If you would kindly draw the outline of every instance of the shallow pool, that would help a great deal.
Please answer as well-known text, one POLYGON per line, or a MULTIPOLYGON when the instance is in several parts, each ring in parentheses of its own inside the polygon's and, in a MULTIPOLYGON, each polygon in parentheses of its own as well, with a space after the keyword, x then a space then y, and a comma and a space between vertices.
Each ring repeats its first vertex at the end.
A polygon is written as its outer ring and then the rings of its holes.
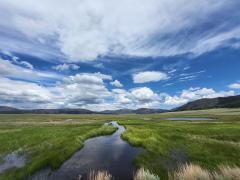
POLYGON ((163 120, 179 121, 202 121, 211 120, 213 119, 207 118, 193 118, 189 117, 191 118, 163 118, 163 120))

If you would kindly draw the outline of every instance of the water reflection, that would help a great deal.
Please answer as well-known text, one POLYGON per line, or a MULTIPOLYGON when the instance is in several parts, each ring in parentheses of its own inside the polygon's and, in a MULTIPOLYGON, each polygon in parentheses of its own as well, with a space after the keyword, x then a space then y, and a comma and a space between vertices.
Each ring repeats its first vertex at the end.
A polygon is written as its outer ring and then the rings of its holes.
MULTIPOLYGON (((56 171, 52 172, 50 177, 44 179, 57 180, 76 180, 79 175, 81 175, 83 180, 87 178, 87 174, 91 169, 98 170, 108 170, 113 176, 115 180, 128 180, 132 179, 132 176, 135 169, 133 165, 133 160, 134 158, 140 150, 140 148, 136 148, 131 146, 126 142, 121 139, 121 134, 125 131, 124 127, 117 124, 117 122, 111 122, 112 125, 119 129, 113 134, 108 136, 102 136, 93 138, 86 141, 84 146, 81 150, 76 153, 68 160, 56 171)), ((33 177, 34 180, 39 179, 39 177, 45 175, 49 174, 48 170, 40 172, 33 177)))

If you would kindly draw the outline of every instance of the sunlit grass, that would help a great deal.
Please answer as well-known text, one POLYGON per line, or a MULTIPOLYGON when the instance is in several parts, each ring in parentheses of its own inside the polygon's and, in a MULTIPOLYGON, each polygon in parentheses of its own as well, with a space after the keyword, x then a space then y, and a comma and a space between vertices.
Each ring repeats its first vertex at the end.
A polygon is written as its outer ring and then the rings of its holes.
POLYGON ((173 170, 180 163, 184 163, 191 162, 203 166, 211 171, 218 167, 219 164, 227 164, 240 166, 240 120, 240 115, 234 115, 239 113, 239 109, 231 110, 223 109, 224 113, 233 114, 231 115, 226 115, 222 116, 218 114, 222 110, 214 110, 194 111, 171 113, 166 113, 159 115, 152 115, 152 120, 146 120, 148 121, 141 120, 119 121, 119 122, 126 127, 126 131, 122 134, 122 138, 135 146, 140 146, 144 148, 143 152, 135 158, 135 164, 140 167, 142 166, 146 168, 160 176, 160 178, 167 178, 169 170, 173 170), (160 120, 164 117, 211 117, 214 121, 168 121, 160 120))
POLYGON ((133 178, 133 180, 160 180, 160 179, 157 175, 153 174, 148 170, 143 168, 140 168, 135 174, 133 178))
POLYGON ((0 139, 1 144, 0 148, 0 152, 1 158, 10 153, 17 151, 25 154, 27 158, 27 162, 25 167, 16 169, 12 169, 0 175, 0 179, 7 180, 5 179, 12 180, 23 179, 28 176, 30 176, 35 172, 40 169, 47 167, 54 169, 58 168, 63 162, 69 158, 79 149, 83 146, 85 140, 92 137, 102 135, 110 134, 114 132, 115 128, 97 123, 94 123, 86 125, 73 124, 57 125, 34 125, 16 126, 12 125, 4 126, 0 126, 0 132, 2 131, 6 132, 1 134, 0 139))
MULTIPOLYGON (((178 167, 178 169, 172 172, 168 172, 168 176, 163 179, 174 180, 239 180, 240 178, 240 168, 236 167, 224 166, 220 166, 217 170, 213 171, 211 171, 207 169, 205 169, 198 165, 194 164, 183 164, 178 167)), ((133 180, 160 180, 160 177, 155 174, 144 168, 139 168, 133 177, 133 180)), ((114 177, 107 171, 103 171, 105 170, 98 171, 92 170, 88 176, 88 180, 114 180, 114 177)))
POLYGON ((88 176, 88 180, 110 180, 112 179, 112 175, 107 171, 101 170, 103 171, 97 171, 94 170, 90 171, 90 172, 88 176))

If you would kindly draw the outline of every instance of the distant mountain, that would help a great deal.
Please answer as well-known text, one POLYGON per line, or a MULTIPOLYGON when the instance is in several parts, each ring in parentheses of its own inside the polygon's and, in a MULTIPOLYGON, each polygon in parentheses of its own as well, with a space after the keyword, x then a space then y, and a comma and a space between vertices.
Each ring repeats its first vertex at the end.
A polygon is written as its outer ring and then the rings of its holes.
POLYGON ((129 109, 108 110, 107 110, 99 112, 92 111, 85 109, 34 109, 30 110, 22 109, 18 109, 10 107, 4 106, 0 106, 0 113, 5 113, 12 114, 10 113, 17 114, 31 113, 36 114, 143 114, 160 113, 164 112, 167 110, 157 109, 153 109, 143 108, 135 110, 129 109))
POLYGON ((0 113, 5 113, 12 112, 16 112, 20 110, 17 109, 12 107, 6 106, 0 106, 0 113))
POLYGON ((85 109, 36 109, 27 111, 25 112, 40 114, 92 114, 95 112, 85 109))
POLYGON ((153 109, 145 108, 141 108, 133 111, 137 114, 149 114, 160 113, 167 112, 167 110, 161 109, 153 109))
POLYGON ((214 108, 239 108, 240 106, 240 95, 237 96, 223 97, 208 99, 202 99, 191 102, 188 103, 182 106, 175 109, 176 111, 193 110, 211 109, 214 108))
POLYGON ((0 106, 0 113, 6 113, 11 114, 9 113, 16 114, 23 114, 27 113, 40 114, 91 114, 95 113, 95 112, 85 109, 34 109, 30 110, 22 109, 18 109, 10 107, 4 106, 0 106))
POLYGON ((101 113, 106 114, 145 114, 160 113, 165 112, 168 110, 158 109, 142 108, 134 110, 130 109, 126 109, 110 110, 106 110, 101 112, 101 113))
POLYGON ((129 109, 119 109, 117 110, 107 110, 99 112, 102 114, 132 114, 133 112, 133 110, 129 109))

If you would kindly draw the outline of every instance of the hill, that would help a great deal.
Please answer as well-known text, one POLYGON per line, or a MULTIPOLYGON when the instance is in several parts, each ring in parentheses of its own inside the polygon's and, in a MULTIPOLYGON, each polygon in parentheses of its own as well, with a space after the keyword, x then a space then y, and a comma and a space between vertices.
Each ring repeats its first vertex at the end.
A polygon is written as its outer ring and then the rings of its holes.
POLYGON ((30 110, 24 109, 17 109, 12 107, 4 106, 0 106, 0 113, 5 114, 3 113, 12 114, 22 114, 26 113, 41 114, 146 114, 159 113, 166 112, 166 110, 160 109, 156 109, 142 108, 134 110, 130 109, 125 109, 111 110, 107 110, 99 112, 92 111, 85 109, 34 109, 30 110))
POLYGON ((18 112, 19 110, 15 108, 7 106, 0 106, 0 113, 5 113, 14 112, 18 112))
POLYGON ((103 111, 100 113, 107 114, 147 114, 160 113, 165 112, 168 110, 158 109, 142 108, 140 108, 135 110, 131 109, 126 109, 110 110, 103 111))
POLYGON ((30 110, 24 109, 17 109, 12 107, 4 106, 0 106, 0 113, 3 114, 22 114, 26 113, 41 114, 92 114, 95 112, 85 109, 34 109, 30 110))
POLYGON ((195 110, 211 109, 216 108, 239 108, 240 106, 240 95, 237 96, 223 97, 214 98, 210 99, 201 99, 194 101, 188 103, 175 109, 175 111, 195 110))

